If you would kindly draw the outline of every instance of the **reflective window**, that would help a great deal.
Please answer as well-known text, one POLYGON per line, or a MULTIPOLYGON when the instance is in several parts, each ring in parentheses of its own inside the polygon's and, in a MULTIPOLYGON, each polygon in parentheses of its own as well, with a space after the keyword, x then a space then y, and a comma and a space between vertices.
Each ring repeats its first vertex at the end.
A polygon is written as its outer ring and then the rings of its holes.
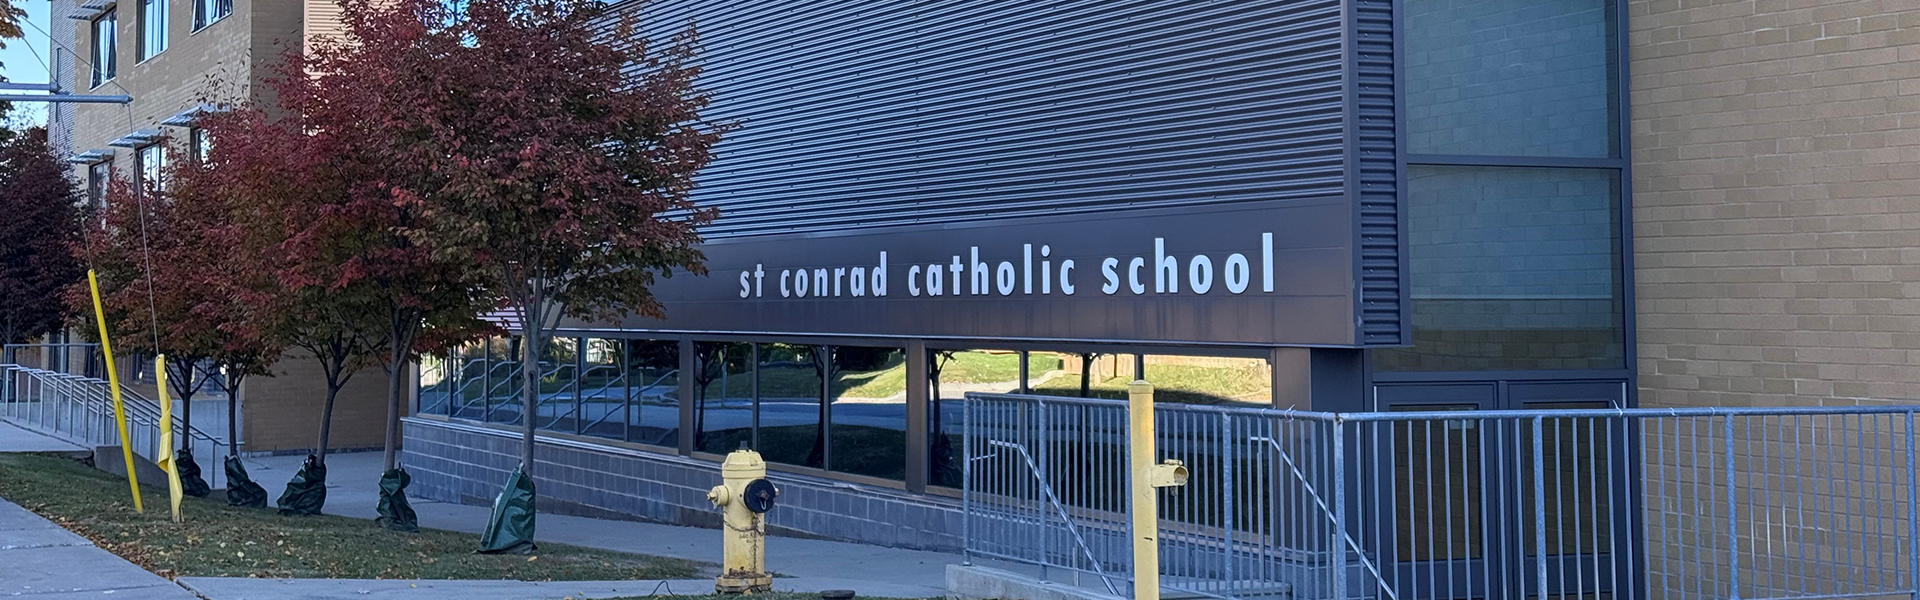
POLYGON ((195 162, 204 163, 208 157, 211 149, 211 141, 207 131, 199 128, 192 128, 189 132, 189 155, 195 162))
MULTIPOLYGON (((1020 371, 1021 353, 1009 350, 963 350, 929 349, 928 376, 932 383, 929 395, 929 481, 931 485, 956 488, 961 487, 964 414, 964 393, 969 392, 1011 393, 1021 391, 1020 371)), ((1063 376, 1061 359, 1053 353, 1035 352, 1027 356, 1028 385, 1063 376)))
POLYGON ((108 10, 91 22, 92 44, 92 68, 91 85, 96 87, 115 78, 117 69, 117 19, 115 10, 108 10))
POLYGON ((198 30, 208 25, 218 21, 231 14, 232 10, 232 0, 194 0, 194 30, 198 30))
POLYGON ((488 340, 487 355, 488 361, 485 421, 497 423, 518 423, 522 405, 521 396, 522 383, 520 379, 522 356, 520 337, 496 337, 488 340))
POLYGON ((88 207, 96 209, 103 209, 107 185, 112 176, 112 160, 107 160, 89 165, 88 169, 87 192, 87 199, 88 207))
POLYGON ((1619 256, 1619 209, 1616 171, 1607 170, 1436 166, 1410 166, 1408 178, 1410 279, 1413 301, 1413 348, 1374 351, 1376 369, 1407 371, 1454 370, 1624 369, 1623 300, 1619 256))
POLYGON ((436 353, 423 353, 420 357, 418 371, 418 385, 416 413, 425 414, 446 414, 450 395, 456 381, 450 367, 449 352, 436 353))
POLYGON ((1617 156, 1613 5, 1605 0, 1405 0, 1406 147, 1410 153, 1529 156, 1600 157, 1617 156))
POLYGON ((828 470, 898 480, 904 478, 907 423, 905 353, 900 348, 837 346, 831 348, 832 356, 829 376, 831 395, 829 437, 828 470))
POLYGON ((695 450, 724 454, 740 447, 743 442, 751 445, 754 421, 753 370, 754 366, 753 345, 745 343, 701 342, 696 344, 695 395, 695 450))
POLYGON ((151 186, 156 189, 164 189, 165 185, 166 151, 166 146, 164 142, 152 144, 139 148, 137 152, 137 158, 139 165, 140 180, 138 184, 142 186, 151 186))
POLYGON ((1030 352, 1029 357, 1031 377, 1029 387, 1032 394, 1119 399, 1124 399, 1126 386, 1133 378, 1133 355, 1118 353, 1078 353, 1030 352))
POLYGON ((478 420, 485 420, 487 404, 487 392, 490 382, 489 378, 488 341, 476 340, 457 347, 451 352, 450 369, 458 379, 451 394, 455 401, 448 411, 449 416, 478 420))
POLYGON ((551 339, 539 358, 538 391, 535 426, 539 428, 560 431, 575 431, 580 408, 578 395, 579 380, 577 375, 580 371, 578 363, 580 344, 580 339, 556 337, 551 339))
POLYGON ((140 0, 141 12, 142 42, 140 59, 144 61, 166 50, 168 46, 167 34, 168 12, 168 2, 164 0, 140 0))
POLYGON ((1197 404, 1270 406, 1272 402, 1272 373, 1267 360, 1260 358, 1161 355, 1149 355, 1144 358, 1145 380, 1154 385, 1156 401, 1197 404))
POLYGON ((582 346, 581 365, 578 384, 580 402, 577 421, 579 425, 578 433, 612 439, 624 439, 626 425, 629 421, 628 388, 623 360, 625 354, 624 341, 615 339, 587 338, 582 346))
POLYGON ((758 395, 758 428, 755 445, 766 461, 818 468, 825 467, 826 431, 821 425, 826 421, 827 404, 822 401, 824 376, 829 367, 826 346, 770 343, 760 345, 756 379, 758 395))
POLYGON ((678 342, 653 340, 629 340, 626 347, 625 380, 631 400, 627 441, 670 447, 678 446, 679 424, 679 347, 678 342))

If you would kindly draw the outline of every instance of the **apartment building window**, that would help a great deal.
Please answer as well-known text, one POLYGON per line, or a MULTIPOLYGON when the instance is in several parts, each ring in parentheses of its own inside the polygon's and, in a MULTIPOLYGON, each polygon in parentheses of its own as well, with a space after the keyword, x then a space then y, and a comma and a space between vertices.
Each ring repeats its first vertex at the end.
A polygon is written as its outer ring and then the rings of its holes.
POLYGON ((167 11, 166 0, 141 0, 142 53, 141 60, 147 60, 167 49, 167 11))
POLYGON ((109 10, 92 21, 92 70, 91 85, 96 87, 114 78, 116 71, 116 28, 117 20, 115 11, 109 10))
POLYGON ((195 32, 232 14, 232 0, 195 0, 194 27, 195 32))
POLYGON ((204 129, 192 128, 189 132, 189 146, 190 156, 197 162, 204 163, 208 157, 211 149, 211 141, 208 134, 204 129))
POLYGON ((108 183, 112 174, 112 161, 108 160, 89 165, 87 177, 87 207, 95 209, 104 208, 104 197, 108 183))
POLYGON ((141 147, 138 152, 139 170, 141 178, 137 183, 142 186, 151 186, 156 189, 164 189, 164 170, 166 165, 165 142, 160 142, 141 147))

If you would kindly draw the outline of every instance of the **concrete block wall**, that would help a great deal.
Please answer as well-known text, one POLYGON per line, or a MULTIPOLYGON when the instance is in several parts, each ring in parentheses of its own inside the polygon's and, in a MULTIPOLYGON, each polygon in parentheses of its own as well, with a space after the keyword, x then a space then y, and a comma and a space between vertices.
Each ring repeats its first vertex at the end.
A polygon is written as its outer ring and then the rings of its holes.
MULTIPOLYGON (((620 518, 718 528, 719 514, 704 497, 710 488, 719 483, 718 465, 712 461, 542 436, 536 449, 535 480, 540 511, 605 518, 620 518)), ((958 551, 962 544, 960 502, 939 496, 915 495, 897 490, 776 472, 768 476, 781 490, 777 508, 769 513, 768 528, 775 533, 935 551, 958 551)), ((475 505, 489 505, 519 461, 520 439, 517 429, 411 417, 403 422, 403 435, 407 441, 401 461, 413 477, 412 492, 422 498, 475 505)))
POLYGON ((1743 0, 1725 1, 1631 0, 1630 5, 1634 249, 1637 299, 1640 403, 1645 406, 1675 406, 1909 403, 1920 399, 1920 191, 1920 5, 1908 0, 1743 0))

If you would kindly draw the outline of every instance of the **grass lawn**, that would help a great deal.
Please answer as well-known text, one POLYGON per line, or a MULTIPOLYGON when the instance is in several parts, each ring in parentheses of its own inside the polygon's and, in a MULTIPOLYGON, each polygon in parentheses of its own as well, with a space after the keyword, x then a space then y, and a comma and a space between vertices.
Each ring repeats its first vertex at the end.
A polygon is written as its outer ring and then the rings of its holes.
POLYGON ((278 577, 560 580, 672 579, 703 576, 711 567, 697 562, 543 543, 533 555, 479 555, 477 535, 436 530, 409 534, 385 530, 370 521, 331 516, 283 517, 273 510, 235 508, 204 499, 188 498, 183 503, 184 524, 170 522, 164 491, 143 489, 146 514, 132 511, 125 480, 65 458, 0 453, 0 496, 23 506, 93 541, 97 545, 162 576, 278 577))

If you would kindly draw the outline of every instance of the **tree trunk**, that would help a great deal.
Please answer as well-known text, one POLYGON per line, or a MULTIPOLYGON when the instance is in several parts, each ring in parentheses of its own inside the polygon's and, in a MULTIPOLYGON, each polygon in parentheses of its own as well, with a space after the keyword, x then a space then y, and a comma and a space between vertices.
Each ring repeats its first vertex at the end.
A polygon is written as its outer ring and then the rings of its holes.
POLYGON ((330 380, 327 384, 327 389, 319 431, 315 455, 317 464, 324 466, 329 443, 331 419, 334 410, 336 397, 341 385, 330 380))
POLYGON ((522 383, 522 437, 521 470, 531 478, 534 461, 535 435, 535 414, 538 402, 539 349, 545 346, 539 339, 540 329, 540 299, 536 296, 523 312, 522 335, 522 363, 521 367, 522 383))
POLYGON ((191 423, 192 397, 196 388, 193 384, 193 377, 195 370, 192 364, 186 364, 180 369, 184 375, 182 383, 175 388, 179 393, 181 405, 180 418, 182 437, 181 441, 191 447, 191 423))
POLYGON ((1088 397, 1090 390, 1090 379, 1091 365, 1095 357, 1093 354, 1080 354, 1081 366, 1079 396, 1083 398, 1088 397))
POLYGON ((227 412, 227 423, 226 438, 229 457, 236 457, 238 445, 237 414, 239 402, 238 397, 239 386, 237 382, 230 380, 230 384, 227 388, 228 401, 227 412))
POLYGON ((385 434, 383 438, 383 472, 394 469, 397 465, 397 452, 400 442, 400 432, 399 421, 406 398, 406 383, 409 365, 406 360, 414 337, 415 329, 411 315, 396 311, 390 333, 390 355, 388 361, 388 396, 385 434))

